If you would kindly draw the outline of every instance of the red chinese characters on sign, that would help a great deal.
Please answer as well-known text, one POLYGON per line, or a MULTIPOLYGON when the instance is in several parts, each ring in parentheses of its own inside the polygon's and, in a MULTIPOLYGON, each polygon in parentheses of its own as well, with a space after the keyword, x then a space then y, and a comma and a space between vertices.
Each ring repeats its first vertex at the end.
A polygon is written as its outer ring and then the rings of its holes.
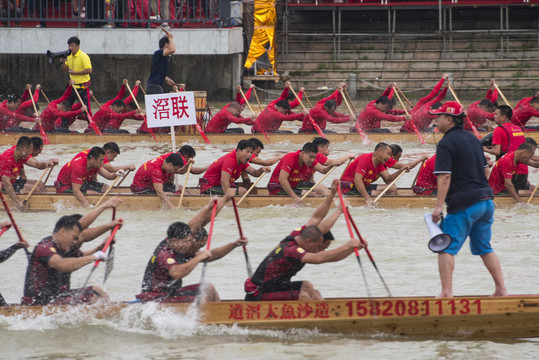
POLYGON ((229 304, 229 319, 236 320, 257 320, 262 318, 265 319, 287 319, 324 318, 330 318, 330 308, 328 303, 316 303, 313 308, 313 304, 305 303, 263 304, 229 304))
POLYGON ((154 110, 153 114, 156 120, 166 120, 174 118, 178 119, 184 117, 190 118, 188 113, 189 107, 185 96, 177 96, 175 97, 167 98, 163 98, 153 99, 154 104, 152 106, 154 110))

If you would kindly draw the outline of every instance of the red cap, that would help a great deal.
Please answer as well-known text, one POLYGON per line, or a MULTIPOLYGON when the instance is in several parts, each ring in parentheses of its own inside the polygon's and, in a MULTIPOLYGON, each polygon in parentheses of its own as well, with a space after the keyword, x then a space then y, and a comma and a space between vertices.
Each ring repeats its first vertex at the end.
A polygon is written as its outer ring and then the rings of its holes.
POLYGON ((453 101, 449 101, 449 102, 444 103, 440 108, 432 110, 429 110, 429 114, 434 115, 444 114, 454 116, 458 116, 464 113, 464 108, 457 102, 453 101))

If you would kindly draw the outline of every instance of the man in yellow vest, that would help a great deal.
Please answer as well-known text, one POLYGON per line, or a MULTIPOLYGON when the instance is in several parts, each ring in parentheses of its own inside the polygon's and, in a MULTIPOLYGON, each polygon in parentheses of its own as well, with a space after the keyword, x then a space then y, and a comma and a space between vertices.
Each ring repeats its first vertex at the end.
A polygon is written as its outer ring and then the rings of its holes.
MULTIPOLYGON (((90 76, 92 72, 92 67, 90 59, 88 55, 80 50, 80 39, 75 36, 69 38, 67 42, 71 53, 66 59, 61 59, 63 69, 69 73, 70 78, 74 81, 75 87, 80 95, 80 96, 87 107, 88 112, 92 115, 91 111, 89 86, 91 85, 90 76)), ((71 95, 67 100, 72 104, 78 99, 77 95, 73 91, 71 95)))

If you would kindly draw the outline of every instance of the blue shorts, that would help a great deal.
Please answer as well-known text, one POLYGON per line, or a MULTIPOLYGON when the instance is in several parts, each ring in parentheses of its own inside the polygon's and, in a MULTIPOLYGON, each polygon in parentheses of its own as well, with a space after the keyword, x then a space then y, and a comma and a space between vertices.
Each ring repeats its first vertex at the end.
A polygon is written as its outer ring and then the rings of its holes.
POLYGON ((447 215, 444 220, 443 225, 443 231, 452 237, 451 245, 443 252, 455 255, 459 252, 465 241, 468 236, 470 237, 470 248, 473 255, 484 255, 493 252, 490 244, 491 236, 491 226, 493 222, 493 218, 495 206, 493 201, 491 199, 480 201, 463 210, 447 215))

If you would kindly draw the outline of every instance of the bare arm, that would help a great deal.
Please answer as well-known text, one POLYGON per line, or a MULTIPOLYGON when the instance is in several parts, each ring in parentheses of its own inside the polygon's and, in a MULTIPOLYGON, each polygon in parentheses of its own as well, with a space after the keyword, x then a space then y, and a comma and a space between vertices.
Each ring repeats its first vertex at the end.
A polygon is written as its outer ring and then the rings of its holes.
POLYGON ((20 209, 24 207, 24 206, 23 202, 19 200, 18 196, 17 196, 8 176, 2 176, 2 181, 3 187, 8 195, 19 210, 20 209))
POLYGON ((231 178, 231 174, 225 171, 221 171, 221 186, 224 192, 226 192, 230 187, 231 178))
POLYGON ((451 174, 447 174, 437 174, 437 197, 436 206, 434 211, 432 215, 432 220, 437 223, 440 219, 443 211, 443 206, 445 199, 447 195, 451 180, 451 174))
POLYGON ((161 200, 167 207, 169 209, 173 209, 177 208, 170 200, 166 192, 164 191, 162 183, 153 183, 153 186, 155 190, 157 195, 161 200))
POLYGON ((266 166, 256 169, 254 167, 250 166, 244 170, 246 173, 255 177, 258 177, 262 175, 262 173, 266 172, 270 172, 272 170, 267 166, 266 166))
POLYGON ((483 147, 483 151, 496 156, 500 155, 501 151, 501 146, 500 144, 496 144, 490 147, 483 147))
POLYGON ((364 247, 358 239, 350 239, 346 244, 334 249, 321 251, 317 253, 306 253, 301 260, 302 263, 318 264, 338 261, 343 259, 353 253, 355 248, 362 249, 364 247))
POLYGON ((209 203, 198 213, 188 223, 193 233, 194 233, 211 221, 211 215, 214 202, 218 202, 216 212, 217 215, 224 206, 231 198, 235 196, 236 192, 236 188, 230 188, 223 197, 210 199, 209 203))
POLYGON ((521 203, 523 202, 513 184, 511 178, 504 178, 504 183, 505 187, 511 196, 515 199, 517 203, 521 203))
POLYGON ((354 178, 354 184, 359 193, 365 198, 367 205, 371 205, 374 203, 373 200, 368 193, 364 183, 363 180, 363 176, 359 173, 356 172, 354 178))
POLYGON ((250 161, 252 165, 253 164, 264 166, 271 166, 281 160, 284 155, 284 154, 266 159, 261 159, 260 157, 256 157, 250 161))
POLYGON ((211 257, 207 260, 211 262, 219 259, 223 257, 229 253, 237 247, 248 244, 246 239, 239 239, 237 240, 229 243, 218 248, 210 250, 212 254, 211 257))
POLYGON ((81 189, 82 185, 80 184, 72 183, 73 195, 74 193, 75 198, 85 206, 87 207, 91 206, 90 202, 86 199, 84 195, 81 191, 81 189))
POLYGON ((26 165, 39 169, 45 169, 51 166, 58 164, 58 159, 53 159, 45 161, 39 161, 33 157, 31 157, 26 163, 26 165))
POLYGON ((107 170, 103 167, 102 166, 99 170, 98 174, 105 178, 109 180, 115 180, 117 176, 116 175, 115 173, 112 173, 107 170))
POLYGON ((176 280, 181 279, 190 274, 197 265, 201 262, 207 259, 211 256, 211 251, 207 250, 203 250, 198 253, 191 259, 185 263, 175 265, 170 268, 168 272, 169 276, 176 280))
POLYGON ((58 271, 66 273, 70 273, 79 269, 86 265, 91 263, 96 260, 95 256, 91 255, 80 257, 74 258, 76 257, 64 258, 59 255, 53 255, 48 262, 48 266, 58 271))
POLYGON ((281 169, 279 176, 279 183, 284 191, 294 200, 294 203, 297 203, 301 201, 300 197, 297 196, 293 190, 288 180, 288 175, 289 175, 286 171, 282 170, 281 169))
MULTIPOLYGON (((330 195, 326 197, 322 203, 318 206, 306 225, 308 226, 313 225, 318 226, 324 219, 328 213, 335 195, 337 192, 338 181, 336 178, 332 183, 330 195)), ((328 231, 322 232, 324 233, 328 231)))

